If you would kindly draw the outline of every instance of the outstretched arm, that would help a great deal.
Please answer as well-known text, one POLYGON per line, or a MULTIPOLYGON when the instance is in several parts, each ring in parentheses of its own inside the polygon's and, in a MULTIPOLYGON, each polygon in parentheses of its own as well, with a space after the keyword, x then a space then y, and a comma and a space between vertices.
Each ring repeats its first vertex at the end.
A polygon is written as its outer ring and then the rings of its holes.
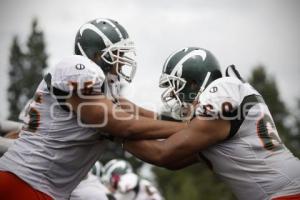
POLYGON ((119 101, 121 108, 125 111, 131 114, 140 116, 148 118, 156 119, 157 118, 157 114, 154 112, 149 110, 136 105, 137 104, 135 104, 127 99, 123 98, 120 98, 119 101))
POLYGON ((160 166, 170 168, 172 164, 185 159, 193 155, 213 144, 215 144, 223 140, 229 135, 230 125, 229 121, 221 120, 207 120, 198 117, 192 120, 188 127, 171 136, 165 140, 158 141, 158 140, 127 141, 124 142, 124 148, 131 153, 137 157, 147 162, 160 166))
POLYGON ((134 139, 151 139, 166 138, 184 128, 187 124, 175 122, 171 122, 156 120, 150 118, 140 117, 135 116, 124 111, 114 104, 108 99, 103 96, 91 99, 81 99, 80 97, 73 95, 67 102, 71 104, 72 109, 77 115, 82 122, 86 125, 95 128, 97 124, 97 128, 114 136, 123 138, 134 139))
POLYGON ((196 154, 192 154, 194 155, 187 156, 186 158, 179 160, 175 162, 169 163, 166 165, 164 167, 170 170, 179 170, 191 165, 195 164, 199 162, 199 156, 196 154))

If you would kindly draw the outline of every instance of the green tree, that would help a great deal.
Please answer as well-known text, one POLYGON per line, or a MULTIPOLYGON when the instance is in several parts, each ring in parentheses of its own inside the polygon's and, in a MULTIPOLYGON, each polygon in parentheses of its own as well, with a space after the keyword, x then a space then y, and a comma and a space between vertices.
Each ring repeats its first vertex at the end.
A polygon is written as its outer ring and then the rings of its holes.
POLYGON ((181 170, 176 171, 172 171, 165 169, 157 167, 154 168, 154 171, 157 177, 157 181, 162 192, 166 200, 181 200, 185 199, 192 200, 214 200, 218 199, 227 200, 232 200, 236 199, 232 193, 222 181, 218 179, 208 167, 204 164, 197 164, 181 170))
POLYGON ((19 44, 17 36, 13 37, 13 41, 10 52, 11 52, 10 59, 10 65, 11 67, 9 71, 10 83, 8 89, 8 98, 10 114, 9 119, 14 120, 18 118, 19 113, 22 108, 21 102, 22 92, 22 87, 19 87, 22 85, 23 81, 25 55, 22 51, 19 44))
POLYGON ((32 23, 32 28, 31 33, 28 39, 27 44, 26 52, 23 51, 19 44, 17 36, 14 37, 13 42, 11 47, 10 62, 10 68, 9 73, 10 83, 8 89, 8 98, 10 110, 9 120, 18 120, 18 116, 20 112, 23 108, 26 103, 33 95, 38 85, 42 78, 43 69, 47 68, 47 55, 45 49, 44 35, 42 31, 38 29, 38 23, 35 18, 32 23))

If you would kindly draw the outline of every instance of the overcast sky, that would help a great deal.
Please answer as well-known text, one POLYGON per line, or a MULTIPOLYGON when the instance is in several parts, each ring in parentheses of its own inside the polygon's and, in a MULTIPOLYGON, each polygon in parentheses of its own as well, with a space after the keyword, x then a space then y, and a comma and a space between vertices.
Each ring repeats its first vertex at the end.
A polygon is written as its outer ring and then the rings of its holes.
POLYGON ((41 28, 45 34, 49 57, 48 64, 53 65, 62 58, 73 53, 74 37, 80 25, 94 18, 111 18, 117 20, 125 27, 136 44, 137 50, 138 70, 134 81, 126 95, 131 99, 148 107, 152 107, 160 102, 160 91, 158 87, 158 81, 164 60, 174 50, 187 46, 196 46, 208 49, 216 55, 224 69, 228 64, 235 64, 243 76, 248 77, 253 67, 259 64, 264 64, 277 81, 283 98, 292 108, 296 97, 300 97, 299 79, 300 71, 300 1, 294 0, 253 0, 249 1, 231 0, 213 0, 207 1, 197 0, 183 1, 175 0, 171 1, 157 0, 148 1, 134 0, 91 0, 85 1, 63 0, 28 0, 24 1, 14 0, 0 0, 0 102, 0 118, 6 117, 8 112, 6 98, 9 48, 14 35, 18 35, 21 43, 25 43, 29 33, 32 19, 37 16, 41 28))

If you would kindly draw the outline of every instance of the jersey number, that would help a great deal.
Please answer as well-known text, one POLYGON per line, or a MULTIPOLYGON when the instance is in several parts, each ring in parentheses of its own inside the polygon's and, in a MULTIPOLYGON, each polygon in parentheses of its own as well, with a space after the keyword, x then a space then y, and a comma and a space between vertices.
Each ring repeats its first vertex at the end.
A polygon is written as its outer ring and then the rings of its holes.
POLYGON ((29 120, 27 128, 30 131, 35 132, 39 126, 40 116, 39 112, 35 109, 34 108, 30 108, 29 113, 28 111, 29 119, 29 120))
POLYGON ((281 140, 278 135, 277 132, 275 125, 272 119, 269 115, 264 114, 257 122, 257 133, 262 143, 264 148, 268 150, 278 150, 282 148, 282 144, 281 140))
MULTIPOLYGON (((38 129, 40 122, 40 113, 34 108, 30 106, 30 104, 29 103, 27 110, 27 114, 25 114, 29 117, 26 128, 25 129, 29 131, 34 132, 38 129)), ((42 103, 42 99, 41 94, 37 93, 36 93, 34 97, 34 101, 37 103, 42 103)))

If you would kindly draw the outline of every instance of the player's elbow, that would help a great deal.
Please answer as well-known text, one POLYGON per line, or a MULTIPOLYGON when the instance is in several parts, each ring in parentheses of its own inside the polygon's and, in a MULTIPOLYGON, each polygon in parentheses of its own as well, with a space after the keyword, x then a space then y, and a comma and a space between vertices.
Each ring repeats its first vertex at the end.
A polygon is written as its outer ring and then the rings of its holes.
POLYGON ((161 167, 169 169, 171 166, 169 160, 169 158, 168 154, 164 151, 159 151, 161 152, 157 152, 157 155, 155 159, 155 163, 154 164, 160 167, 161 167))
POLYGON ((175 171, 183 168, 185 167, 177 163, 181 161, 178 161, 179 159, 176 161, 174 159, 174 154, 169 154, 166 152, 164 153, 163 153, 159 156, 157 164, 158 164, 158 166, 165 168, 169 170, 175 171))

